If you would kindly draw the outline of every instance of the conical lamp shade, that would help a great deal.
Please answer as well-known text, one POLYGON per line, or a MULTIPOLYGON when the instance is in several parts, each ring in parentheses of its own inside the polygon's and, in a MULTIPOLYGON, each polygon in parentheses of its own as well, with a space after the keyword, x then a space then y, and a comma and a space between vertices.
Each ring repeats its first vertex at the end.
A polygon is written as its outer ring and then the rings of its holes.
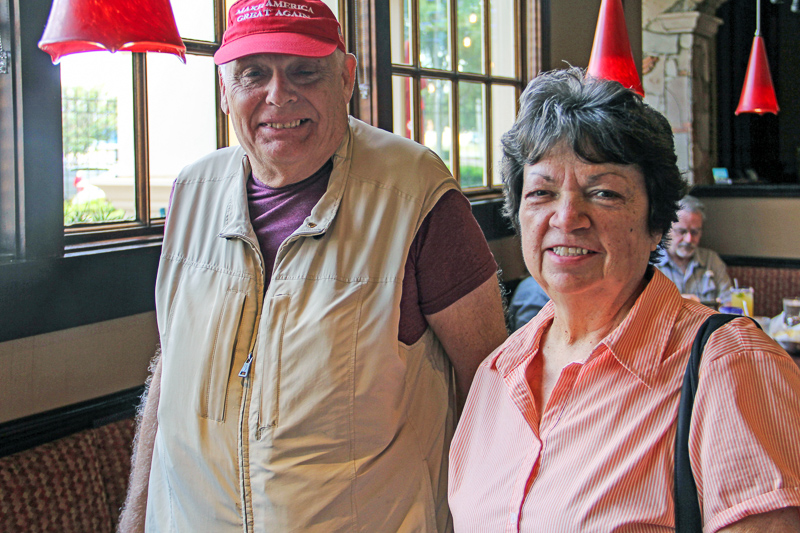
POLYGON ((169 0, 54 0, 46 27, 38 46, 52 57, 53 63, 58 63, 61 57, 78 52, 105 50, 112 52, 120 50, 135 52, 163 52, 175 54, 185 63, 185 47, 179 35, 169 0))
POLYGON ((602 0, 587 73, 593 76, 620 82, 624 86, 633 90, 640 95, 644 96, 641 81, 634 62, 626 27, 623 8, 621 0, 602 0))
POLYGON ((779 108, 771 76, 763 37, 757 34, 754 38, 747 69, 743 89, 735 115, 742 113, 755 113, 760 115, 767 113, 778 114, 779 108))

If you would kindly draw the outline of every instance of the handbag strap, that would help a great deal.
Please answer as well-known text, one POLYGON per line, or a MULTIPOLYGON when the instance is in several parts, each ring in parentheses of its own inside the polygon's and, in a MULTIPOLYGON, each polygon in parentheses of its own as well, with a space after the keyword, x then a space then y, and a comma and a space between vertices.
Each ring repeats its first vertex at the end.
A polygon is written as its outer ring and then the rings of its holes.
MULTIPOLYGON (((674 494, 676 533, 702 533, 702 519, 695 481, 692 473, 689 452, 689 436, 693 406, 699 379, 699 367, 705 345, 713 332, 733 319, 742 318, 742 315, 724 314, 715 314, 708 317, 700 327, 694 340, 684 376, 678 412, 675 450, 674 494)), ((751 319, 760 329, 760 324, 751 319)))

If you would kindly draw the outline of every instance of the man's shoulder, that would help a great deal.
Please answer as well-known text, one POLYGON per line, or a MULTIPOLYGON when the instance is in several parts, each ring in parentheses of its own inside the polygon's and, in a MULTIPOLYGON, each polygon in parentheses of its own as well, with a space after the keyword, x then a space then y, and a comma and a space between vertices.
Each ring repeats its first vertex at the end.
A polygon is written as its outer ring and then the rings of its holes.
POLYGON ((242 168, 242 161, 245 156, 245 152, 241 146, 232 146, 218 149, 206 155, 184 167, 177 178, 176 183, 187 183, 212 179, 220 179, 238 174, 242 168))
POLYGON ((698 247, 695 253, 695 258, 702 266, 709 267, 713 267, 719 265, 724 267, 724 263, 718 253, 708 248, 698 247))
POLYGON ((407 176, 432 177, 439 179, 452 179, 452 175, 439 156, 428 148, 416 142, 396 134, 377 128, 351 117, 350 125, 353 136, 352 155, 356 173, 374 176, 390 171, 397 173, 397 169, 403 169, 398 173, 407 176))

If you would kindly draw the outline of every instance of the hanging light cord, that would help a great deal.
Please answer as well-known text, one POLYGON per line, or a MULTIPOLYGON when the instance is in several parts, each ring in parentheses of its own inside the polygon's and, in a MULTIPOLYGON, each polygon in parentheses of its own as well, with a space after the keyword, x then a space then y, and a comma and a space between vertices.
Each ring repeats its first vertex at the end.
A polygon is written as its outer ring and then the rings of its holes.
POLYGON ((761 15, 760 0, 756 0, 756 27, 755 36, 760 36, 761 34, 761 15))

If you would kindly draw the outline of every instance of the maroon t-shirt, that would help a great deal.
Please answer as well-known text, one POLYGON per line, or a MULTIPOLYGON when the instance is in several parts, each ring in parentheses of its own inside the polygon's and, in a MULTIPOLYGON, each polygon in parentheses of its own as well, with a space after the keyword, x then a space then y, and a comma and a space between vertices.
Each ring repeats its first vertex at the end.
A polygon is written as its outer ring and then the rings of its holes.
MULTIPOLYGON (((469 202, 459 190, 451 190, 444 194, 424 220, 413 242, 406 262, 401 301, 399 340, 406 344, 413 344, 423 335, 427 327, 425 316, 441 311, 471 292, 496 273, 497 267, 480 228, 472 214, 469 202)), ((318 172, 303 181, 282 188, 271 188, 250 177, 247 184, 249 215, 264 258, 268 284, 278 249, 283 241, 301 225, 325 192, 332 169, 332 162, 328 161, 318 172)))

